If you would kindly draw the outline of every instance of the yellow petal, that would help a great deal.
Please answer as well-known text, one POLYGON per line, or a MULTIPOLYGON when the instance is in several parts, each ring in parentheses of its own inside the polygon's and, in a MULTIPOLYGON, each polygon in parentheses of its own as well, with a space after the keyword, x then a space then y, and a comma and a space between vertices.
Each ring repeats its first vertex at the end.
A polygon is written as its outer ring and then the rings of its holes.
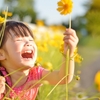
POLYGON ((71 0, 60 0, 65 4, 68 4, 73 1, 71 0))
POLYGON ((0 16, 0 23, 3 23, 5 19, 4 18, 0 16))
POLYGON ((100 71, 98 71, 95 76, 95 83, 100 85, 100 71))
POLYGON ((5 15, 7 14, 7 16, 12 16, 12 13, 10 12, 3 11, 2 14, 5 15))
POLYGON ((58 4, 58 6, 63 6, 64 4, 60 1, 56 4, 58 4))
POLYGON ((72 11, 73 4, 72 0, 60 0, 60 2, 58 2, 58 7, 62 7, 60 8, 58 8, 58 10, 61 14, 65 15, 71 13, 72 11))
POLYGON ((64 10, 60 13, 63 15, 69 14, 68 13, 68 11, 66 10, 64 10))
POLYGON ((64 5, 67 1, 68 0, 61 0, 62 3, 63 1, 64 5))
POLYGON ((56 9, 59 11, 60 13, 63 9, 63 7, 60 7, 56 9))
POLYGON ((71 13, 68 11, 68 10, 64 10, 64 15, 71 13))

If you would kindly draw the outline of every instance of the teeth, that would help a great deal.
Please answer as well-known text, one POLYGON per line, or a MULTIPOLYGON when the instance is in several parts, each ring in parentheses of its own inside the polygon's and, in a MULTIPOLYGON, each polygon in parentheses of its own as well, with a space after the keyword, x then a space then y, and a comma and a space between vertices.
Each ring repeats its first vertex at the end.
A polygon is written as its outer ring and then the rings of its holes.
POLYGON ((25 53, 32 53, 32 50, 27 50, 29 51, 25 51, 25 53))

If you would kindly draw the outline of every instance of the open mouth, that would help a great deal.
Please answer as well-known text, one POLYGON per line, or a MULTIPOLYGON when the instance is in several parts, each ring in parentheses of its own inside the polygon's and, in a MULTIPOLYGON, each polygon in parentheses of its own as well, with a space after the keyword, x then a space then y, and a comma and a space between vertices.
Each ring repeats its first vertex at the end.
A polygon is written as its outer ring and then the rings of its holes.
POLYGON ((21 56, 24 58, 28 58, 27 59, 31 58, 32 60, 33 56, 33 51, 31 50, 26 50, 28 51, 24 51, 21 56))

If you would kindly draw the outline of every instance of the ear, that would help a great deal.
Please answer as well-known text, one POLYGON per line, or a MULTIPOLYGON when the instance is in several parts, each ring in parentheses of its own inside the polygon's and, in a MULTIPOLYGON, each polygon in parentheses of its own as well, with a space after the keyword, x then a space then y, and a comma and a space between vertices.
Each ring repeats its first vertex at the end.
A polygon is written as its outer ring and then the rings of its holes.
POLYGON ((3 49, 0 49, 0 60, 5 60, 5 54, 3 49))

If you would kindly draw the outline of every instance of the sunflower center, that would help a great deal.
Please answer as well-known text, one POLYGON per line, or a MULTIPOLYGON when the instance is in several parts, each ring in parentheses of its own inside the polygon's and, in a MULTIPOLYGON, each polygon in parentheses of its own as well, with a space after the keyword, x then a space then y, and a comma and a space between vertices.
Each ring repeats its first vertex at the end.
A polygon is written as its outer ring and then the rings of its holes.
POLYGON ((65 4, 64 7, 66 9, 68 9, 68 4, 65 4))

